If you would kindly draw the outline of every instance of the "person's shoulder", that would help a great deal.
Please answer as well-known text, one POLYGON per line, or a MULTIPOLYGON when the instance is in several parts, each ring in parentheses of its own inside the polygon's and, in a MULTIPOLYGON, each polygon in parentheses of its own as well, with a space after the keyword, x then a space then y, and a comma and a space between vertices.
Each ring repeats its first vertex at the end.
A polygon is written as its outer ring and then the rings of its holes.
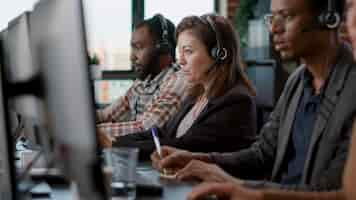
POLYGON ((216 107, 232 109, 239 109, 242 107, 240 106, 251 108, 251 109, 255 107, 255 101, 252 95, 246 86, 242 84, 237 84, 232 88, 230 89, 222 95, 217 97, 212 97, 209 101, 210 103, 215 105, 216 107))
POLYGON ((220 98, 224 100, 225 101, 230 101, 232 102, 245 100, 248 101, 253 101, 253 96, 249 90, 245 85, 241 83, 237 83, 234 87, 229 90, 220 98))
POLYGON ((297 79, 300 79, 303 75, 305 72, 306 68, 304 64, 302 64, 298 66, 289 76, 287 80, 286 85, 289 85, 297 79))
POLYGON ((348 73, 348 74, 352 73, 356 71, 356 62, 354 58, 352 47, 349 44, 345 43, 340 44, 340 45, 338 49, 338 54, 336 59, 336 63, 335 65, 336 69, 337 75, 342 74, 348 73))
POLYGON ((339 50, 337 58, 338 59, 337 64, 342 65, 355 65, 356 63, 353 54, 352 46, 346 43, 342 43, 339 47, 338 52, 339 50))
POLYGON ((284 85, 283 93, 290 93, 288 92, 293 91, 293 87, 294 89, 298 84, 302 78, 304 73, 305 73, 306 67, 304 64, 302 64, 294 70, 289 76, 285 84, 284 85))
POLYGON ((335 67, 334 71, 333 69, 333 74, 334 78, 331 80, 337 84, 339 83, 337 82, 342 82, 342 84, 345 80, 347 85, 352 85, 352 87, 354 87, 356 79, 356 61, 354 60, 353 53, 351 47, 347 44, 342 44, 340 46, 335 67))

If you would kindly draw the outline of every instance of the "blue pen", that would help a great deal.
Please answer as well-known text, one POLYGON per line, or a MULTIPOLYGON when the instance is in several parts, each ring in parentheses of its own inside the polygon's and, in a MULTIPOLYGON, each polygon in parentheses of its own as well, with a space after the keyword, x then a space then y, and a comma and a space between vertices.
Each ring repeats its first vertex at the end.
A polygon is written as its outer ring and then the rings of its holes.
MULTIPOLYGON (((160 143, 159 138, 157 133, 157 129, 156 127, 152 127, 151 131, 153 138, 156 148, 158 154, 161 160, 163 158, 162 156, 162 152, 160 143)), ((163 174, 167 174, 167 173, 166 169, 163 169, 163 174)))
POLYGON ((156 127, 154 127, 151 129, 152 137, 153 135, 153 140, 155 144, 157 152, 160 158, 162 159, 162 155, 161 146, 159 141, 159 137, 158 136, 156 127))

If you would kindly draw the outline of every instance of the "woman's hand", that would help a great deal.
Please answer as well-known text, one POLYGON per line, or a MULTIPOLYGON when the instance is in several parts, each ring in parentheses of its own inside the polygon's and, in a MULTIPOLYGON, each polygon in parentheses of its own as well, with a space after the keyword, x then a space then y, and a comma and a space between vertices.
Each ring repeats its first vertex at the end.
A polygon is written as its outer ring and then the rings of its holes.
POLYGON ((167 171, 172 170, 176 171, 177 170, 185 167, 187 163, 188 163, 193 159, 193 155, 191 152, 174 148, 172 147, 164 146, 161 148, 162 158, 159 155, 157 151, 151 154, 152 166, 156 169, 160 171, 169 170, 167 171))

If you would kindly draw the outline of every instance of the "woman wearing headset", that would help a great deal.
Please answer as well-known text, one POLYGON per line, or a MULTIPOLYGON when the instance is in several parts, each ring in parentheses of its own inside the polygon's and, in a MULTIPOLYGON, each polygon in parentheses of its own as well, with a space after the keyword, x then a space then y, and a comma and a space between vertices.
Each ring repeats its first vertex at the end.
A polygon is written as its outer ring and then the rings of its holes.
MULTIPOLYGON (((168 145, 196 152, 222 152, 241 149, 247 147, 255 140, 256 132, 256 123, 255 104, 252 98, 255 93, 254 89, 241 69, 241 64, 238 39, 231 23, 224 17, 212 15, 205 15, 201 17, 193 16, 184 18, 177 27, 176 35, 178 43, 178 59, 183 72, 186 76, 189 83, 189 96, 182 106, 181 110, 169 121, 164 126, 156 129, 162 145, 168 145)), ((118 138, 113 144, 113 146, 123 146, 136 147, 140 148, 140 157, 147 160, 155 148, 150 130, 145 132, 139 133, 118 138)))

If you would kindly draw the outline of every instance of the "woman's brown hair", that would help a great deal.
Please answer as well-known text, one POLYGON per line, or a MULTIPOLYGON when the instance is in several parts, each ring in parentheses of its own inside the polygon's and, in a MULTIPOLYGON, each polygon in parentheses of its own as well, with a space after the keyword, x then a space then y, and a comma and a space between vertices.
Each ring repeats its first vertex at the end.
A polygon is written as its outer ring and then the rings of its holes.
POLYGON ((197 97, 201 95, 205 92, 208 98, 224 95, 229 90, 239 84, 244 84, 248 89, 252 95, 255 95, 256 93, 254 88, 248 79, 242 68, 243 65, 241 60, 238 36, 232 25, 225 17, 210 14, 208 15, 204 15, 200 17, 196 16, 189 16, 184 18, 178 25, 176 31, 176 38, 178 39, 179 34, 186 30, 191 31, 193 35, 205 45, 207 51, 210 54, 212 48, 217 46, 218 37, 216 32, 218 32, 220 40, 219 41, 221 47, 227 49, 227 57, 222 61, 216 63, 210 70, 206 77, 210 84, 208 91, 205 91, 202 85, 194 85, 190 88, 189 95, 193 97, 197 97), (213 23, 214 23, 212 28, 207 20, 208 16, 213 23))

